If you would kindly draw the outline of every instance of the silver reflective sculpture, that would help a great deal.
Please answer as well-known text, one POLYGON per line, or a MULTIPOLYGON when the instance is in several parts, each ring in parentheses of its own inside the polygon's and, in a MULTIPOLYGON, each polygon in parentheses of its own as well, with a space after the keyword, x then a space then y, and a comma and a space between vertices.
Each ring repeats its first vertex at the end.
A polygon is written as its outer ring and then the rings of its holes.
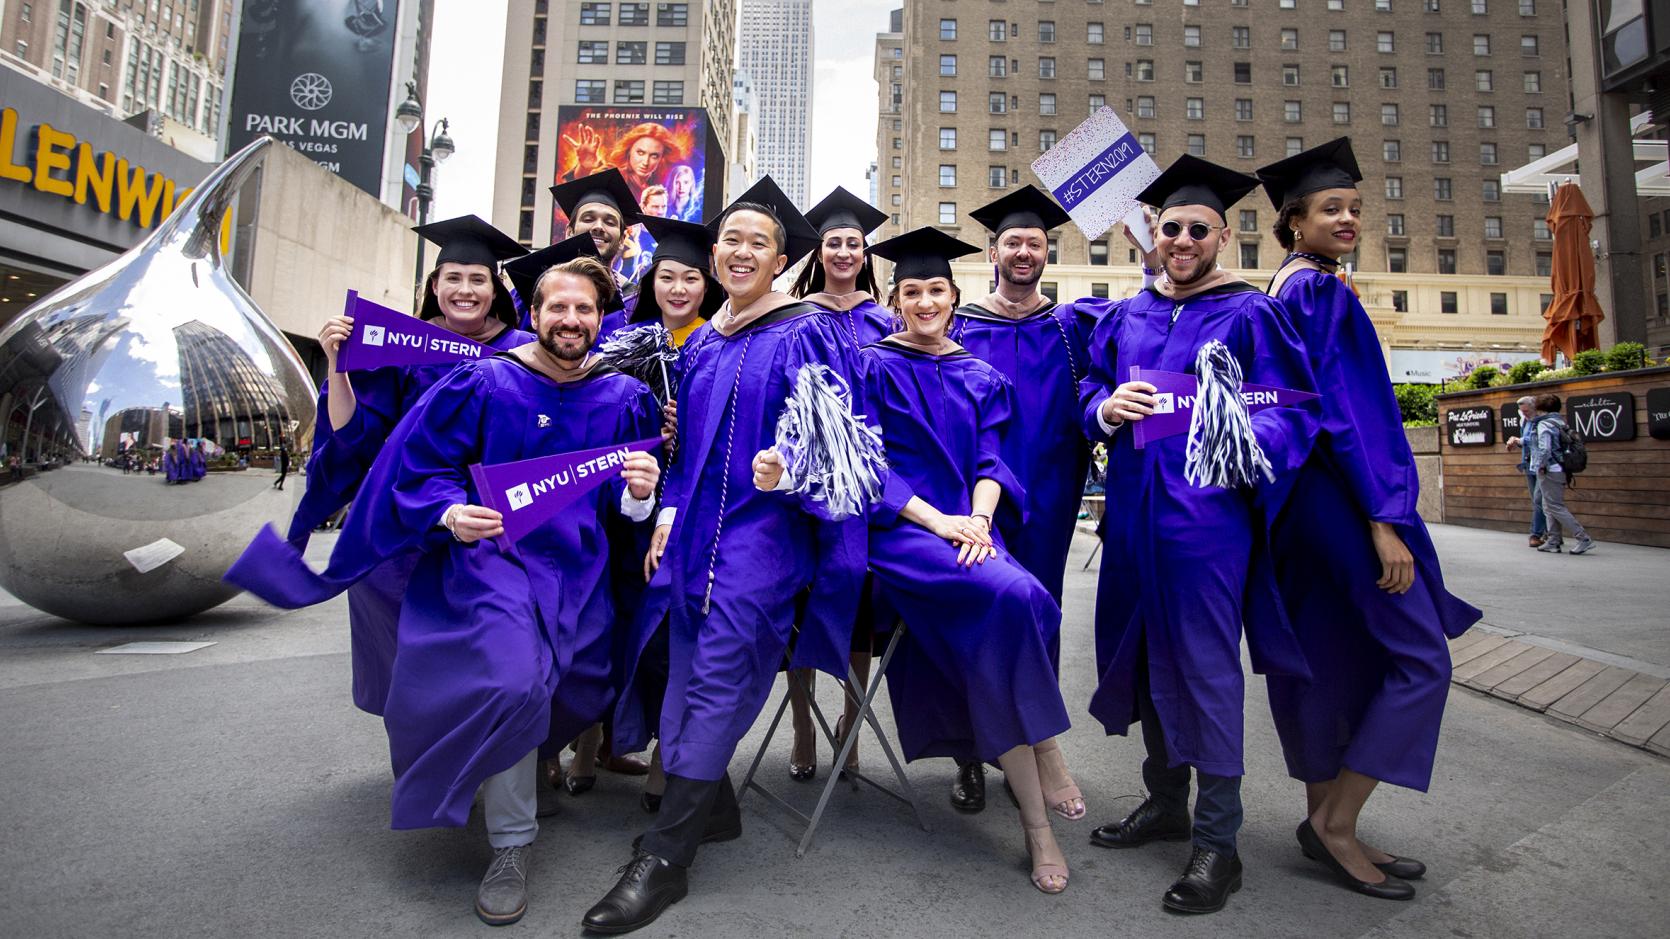
POLYGON ((225 161, 146 240, 117 259, 44 297, 0 333, 0 436, 7 458, 0 470, 0 585, 31 606, 62 617, 97 624, 158 622, 190 615, 223 603, 238 592, 220 578, 262 524, 273 522, 282 530, 302 486, 275 489, 273 470, 237 469, 219 452, 287 447, 294 466, 304 461, 314 422, 314 385, 291 345, 224 268, 219 233, 234 196, 273 142, 264 136, 225 161))

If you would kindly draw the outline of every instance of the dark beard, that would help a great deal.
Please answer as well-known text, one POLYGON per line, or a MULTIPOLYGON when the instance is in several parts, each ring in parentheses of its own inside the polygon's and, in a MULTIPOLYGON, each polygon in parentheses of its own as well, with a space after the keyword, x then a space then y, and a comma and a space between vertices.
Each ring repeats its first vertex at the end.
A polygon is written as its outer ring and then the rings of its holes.
POLYGON ((571 357, 566 351, 560 347, 556 334, 557 330, 553 328, 542 334, 539 338, 539 343, 544 350, 559 362, 568 367, 576 367, 584 361, 590 350, 591 346, 595 344, 595 336, 588 336, 576 354, 571 357))
POLYGON ((1016 286, 1027 287, 1035 285, 1041 278, 1044 266, 1040 264, 1034 264, 1033 272, 1029 279, 1025 280, 1018 279, 1013 275, 1012 266, 1000 266, 1001 279, 1016 286))

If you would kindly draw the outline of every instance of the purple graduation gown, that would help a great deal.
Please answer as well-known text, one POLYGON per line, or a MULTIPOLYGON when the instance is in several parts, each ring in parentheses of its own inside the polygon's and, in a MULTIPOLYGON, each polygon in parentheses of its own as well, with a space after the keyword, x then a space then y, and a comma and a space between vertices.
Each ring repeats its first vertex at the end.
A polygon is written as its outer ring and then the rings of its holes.
POLYGON ((957 549, 899 514, 912 495, 949 514, 970 513, 974 485, 981 479, 992 479, 1003 488, 1003 502, 1021 503, 1022 490, 1002 458, 1002 433, 1012 413, 1010 383, 989 364, 964 351, 938 356, 883 341, 865 348, 867 404, 880 420, 891 472, 885 500, 872 509, 869 558, 883 601, 898 612, 908 628, 888 671, 888 686, 902 751, 908 761, 930 756, 993 762, 1005 751, 1055 737, 1070 727, 1051 658, 1060 625, 1060 608, 1040 582, 1006 552, 972 568, 956 564, 957 549))
POLYGON ((397 647, 384 715, 394 773, 393 828, 464 825, 478 785, 549 741, 554 750, 606 715, 612 703, 611 638, 613 619, 604 518, 619 511, 624 483, 616 476, 506 549, 495 541, 461 544, 440 525, 443 512, 455 503, 482 504, 467 470, 473 463, 502 463, 645 439, 659 427, 658 406, 645 385, 603 365, 576 382, 556 383, 507 355, 461 364, 403 418, 374 464, 324 573, 311 572, 295 549, 266 528, 228 573, 226 579, 281 607, 317 603, 376 570, 386 558, 415 553, 417 563, 399 611, 397 647))
MULTIPOLYGON (((286 536, 300 551, 316 527, 352 501, 394 427, 427 390, 449 374, 458 363, 436 363, 423 365, 393 366, 350 373, 356 401, 355 415, 342 428, 332 430, 328 412, 327 386, 320 390, 312 452, 308 461, 305 489, 286 536)), ((382 716, 395 649, 395 631, 402 596, 417 560, 414 554, 391 556, 382 568, 349 587, 349 607, 353 702, 366 712, 382 716)), ((532 334, 506 327, 484 344, 502 352, 536 340, 532 334)))
MULTIPOLYGON (((1137 670, 1146 659, 1150 689, 1173 762, 1219 776, 1242 776, 1244 678, 1239 654, 1244 623, 1254 671, 1306 676, 1306 664, 1277 597, 1266 535, 1285 488, 1308 453, 1317 422, 1309 408, 1271 408, 1251 415, 1253 430, 1278 480, 1239 490, 1197 487, 1184 479, 1187 434, 1167 437, 1136 450, 1130 428, 1120 428, 1110 441, 1103 560, 1100 569, 1095 622, 1099 683, 1088 710, 1111 734, 1124 734, 1137 718, 1137 670)), ((1090 375, 1083 383, 1083 427, 1090 439, 1107 440, 1095 417, 1102 403, 1135 367, 1193 373, 1197 352, 1209 339, 1221 340, 1239 362, 1245 382, 1306 391, 1315 389, 1303 348, 1279 303, 1242 281, 1174 302, 1150 288, 1115 305, 1096 327, 1090 342, 1090 375)))
MULTIPOLYGON (((641 750, 657 728, 665 772, 697 780, 721 779, 737 745, 762 708, 784 659, 799 595, 810 586, 791 664, 843 676, 865 568, 866 526, 863 516, 831 522, 821 504, 800 495, 756 490, 752 481, 753 456, 774 443, 775 427, 800 366, 820 362, 844 377, 858 375, 857 350, 831 330, 815 306, 796 302, 765 315, 729 337, 705 324, 684 344, 684 377, 679 389, 679 444, 664 489, 663 506, 677 509, 663 561, 648 588, 634 630, 634 672, 615 714, 615 752, 641 750), (663 699, 643 654, 664 619, 667 623, 669 671, 663 699)), ((854 412, 863 413, 862 388, 854 382, 854 412)))
POLYGON ((1024 423, 1005 436, 1003 455, 1025 489, 1024 513, 1029 524, 1000 529, 1016 560, 1040 580, 1059 604, 1062 596, 1065 567, 1082 500, 1090 451, 1076 420, 1078 385, 1088 367, 1087 338, 1108 305, 1107 301, 1081 300, 1066 304, 1049 303, 1025 319, 1013 320, 971 303, 959 308, 949 336, 1002 373, 1014 387, 1016 412, 1025 416, 1024 423))
POLYGON ((186 478, 191 481, 197 481, 203 479, 207 474, 206 458, 204 452, 196 446, 188 449, 187 458, 187 471, 186 478))
POLYGON ((165 483, 181 483, 189 481, 189 461, 183 441, 177 440, 165 451, 163 462, 165 475, 165 483))
POLYGON ((1308 783, 1332 780, 1343 766, 1387 782, 1424 791, 1428 787, 1452 670, 1447 639, 1461 635, 1482 613, 1446 591, 1435 549, 1417 510, 1418 476, 1374 326, 1356 296, 1340 278, 1307 268, 1290 275, 1278 293, 1303 340, 1321 389, 1321 431, 1271 534, 1282 598, 1311 669, 1311 683, 1274 675, 1268 678, 1271 708, 1292 776, 1308 783), (1409 592, 1394 596, 1374 586, 1382 570, 1370 536, 1369 521, 1392 524, 1415 559, 1415 581, 1409 592))
POLYGON ((841 311, 827 308, 819 304, 813 303, 856 348, 861 348, 877 342, 896 331, 893 314, 873 300, 864 300, 849 310, 841 311))

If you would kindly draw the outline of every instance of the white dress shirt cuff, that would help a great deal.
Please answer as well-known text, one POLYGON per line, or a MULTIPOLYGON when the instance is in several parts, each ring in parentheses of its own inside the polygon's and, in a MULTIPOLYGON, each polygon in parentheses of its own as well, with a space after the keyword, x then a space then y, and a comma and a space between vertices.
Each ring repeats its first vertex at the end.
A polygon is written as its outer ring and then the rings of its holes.
POLYGON ((623 489, 620 508, 623 515, 633 522, 641 522, 650 518, 654 507, 655 499, 653 493, 645 499, 639 499, 633 496, 629 489, 623 489))
POLYGON ((661 509, 656 521, 656 527, 671 526, 674 522, 677 511, 677 507, 665 507, 661 509))

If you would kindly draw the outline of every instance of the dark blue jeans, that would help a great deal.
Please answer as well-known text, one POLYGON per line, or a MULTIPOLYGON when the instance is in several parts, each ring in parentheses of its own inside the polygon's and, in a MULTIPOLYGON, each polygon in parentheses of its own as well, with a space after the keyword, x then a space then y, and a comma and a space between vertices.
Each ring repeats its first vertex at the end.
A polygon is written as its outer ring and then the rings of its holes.
POLYGON ((1543 536, 1546 532, 1546 521, 1539 489, 1537 475, 1526 467, 1521 466, 1526 478, 1533 507, 1532 512, 1530 534, 1534 536, 1543 536))
MULTIPOLYGON (((1155 802, 1169 814, 1187 814, 1192 767, 1185 764, 1172 766, 1163 729, 1149 692, 1146 663, 1139 664, 1138 709, 1147 756, 1141 766, 1144 783, 1155 802)), ((1243 821, 1243 809, 1240 795, 1241 779, 1195 771, 1198 789, 1193 816, 1193 842, 1195 846, 1217 851, 1233 857, 1237 852, 1236 838, 1243 821)))

